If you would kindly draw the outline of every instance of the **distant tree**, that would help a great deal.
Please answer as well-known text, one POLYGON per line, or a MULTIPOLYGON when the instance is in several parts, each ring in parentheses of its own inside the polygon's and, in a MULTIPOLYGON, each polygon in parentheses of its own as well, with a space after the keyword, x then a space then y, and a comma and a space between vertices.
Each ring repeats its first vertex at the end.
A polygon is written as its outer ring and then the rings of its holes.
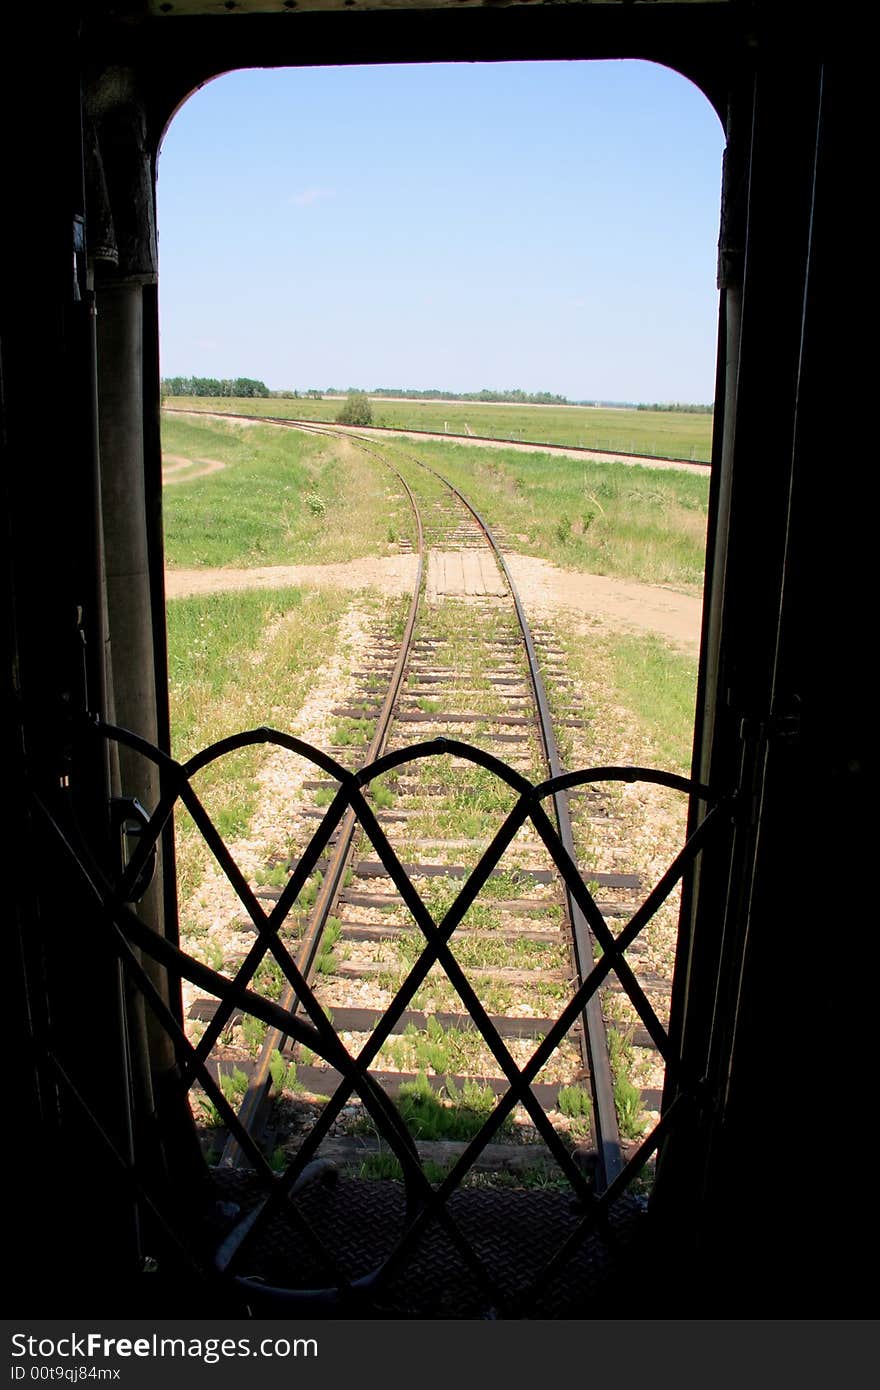
POLYGON ((244 378, 238 378, 233 381, 231 394, 237 397, 252 398, 269 396, 269 390, 265 383, 259 380, 244 378))
POLYGON ((348 392, 345 402, 337 413, 335 419, 337 423, 362 426, 369 425, 372 421, 372 410, 370 401, 366 393, 362 391, 353 390, 348 392))

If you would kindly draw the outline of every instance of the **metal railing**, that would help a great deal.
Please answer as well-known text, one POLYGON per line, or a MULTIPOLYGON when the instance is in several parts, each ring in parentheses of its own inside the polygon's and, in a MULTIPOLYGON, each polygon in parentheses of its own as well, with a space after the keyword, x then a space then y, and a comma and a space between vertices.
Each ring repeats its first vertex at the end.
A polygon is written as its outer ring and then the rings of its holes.
MULTIPOLYGON (((156 764, 162 792, 123 872, 115 877, 104 870, 74 824, 40 804, 61 852, 94 905, 95 919, 108 932, 127 976, 172 1041, 179 1069, 178 1100, 198 1084, 265 1188, 263 1200, 225 1238, 215 1252, 215 1271, 248 1287, 239 1274, 246 1256, 281 1209, 336 1282, 317 1291, 290 1290, 290 1299, 370 1300, 405 1266, 430 1222, 438 1222, 477 1279, 492 1286, 480 1256, 451 1213, 449 1200, 515 1107, 520 1104, 581 1205, 583 1216, 533 1280, 535 1290, 545 1286, 590 1233, 607 1234, 608 1212, 645 1166, 682 1109, 702 1096, 701 1078, 683 1075, 666 1030, 624 955, 708 843, 729 820, 729 808, 702 785, 671 773, 640 767, 602 767, 567 773, 536 784, 487 752, 457 740, 437 738, 383 756, 357 771, 347 770, 327 754, 285 733, 265 728, 246 731, 214 744, 182 764, 129 731, 92 721, 88 735, 119 742, 156 764), (602 952, 525 1064, 519 1066, 455 957, 454 934, 513 839, 528 821, 533 827, 602 952), (424 946, 360 1053, 355 1057, 344 1044, 280 932, 340 823, 351 813, 356 818, 424 938, 424 946), (677 1086, 676 1099, 603 1191, 595 1192, 531 1089, 542 1068, 613 974, 626 994, 677 1086), (444 970, 509 1085, 437 1186, 424 1175, 415 1145, 398 1110, 369 1072, 376 1058, 435 963, 444 970), (447 754, 489 770, 516 794, 515 802, 444 916, 436 922, 409 878, 364 795, 371 782, 392 769, 447 754), (703 819, 626 925, 616 935, 610 929, 545 804, 556 793, 597 782, 652 782, 700 800, 706 809, 703 819), (340 784, 274 907, 267 912, 237 865, 191 783, 195 774, 228 753, 255 743, 287 748, 340 784), (304 1174, 351 1097, 358 1096, 379 1135, 400 1164, 407 1207, 400 1239, 369 1275, 351 1282, 296 1202, 304 1174), (283 1173, 277 1174, 237 1114, 208 1066, 209 1054, 235 1011, 242 1011, 306 1047, 342 1077, 283 1173), (189 813, 242 904, 256 939, 230 980, 145 926, 129 904, 163 831, 179 804, 189 813), (218 999, 216 1012, 198 1043, 191 1042, 140 962, 148 955, 174 978, 190 981, 218 999), (288 985, 289 1008, 254 989, 255 976, 267 956, 274 960, 288 985)), ((144 1192, 154 1211, 162 1201, 144 1192)))

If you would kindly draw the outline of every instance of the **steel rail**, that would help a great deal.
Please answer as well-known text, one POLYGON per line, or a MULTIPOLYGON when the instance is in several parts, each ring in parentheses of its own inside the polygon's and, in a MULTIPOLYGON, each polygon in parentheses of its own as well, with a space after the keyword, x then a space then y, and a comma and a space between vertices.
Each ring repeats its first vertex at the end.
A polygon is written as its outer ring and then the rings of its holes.
MULTIPOLYGON (((605 1027, 598 993, 593 993, 584 1009, 583 1045, 593 1093, 594 1111, 594 1138, 600 1164, 603 1190, 613 1182, 624 1166, 605 1027)), ((513 576, 486 521, 454 484, 428 465, 413 459, 421 467, 430 472, 452 491, 473 516, 484 533, 511 593, 526 651, 528 668, 536 705, 540 733, 551 778, 561 777, 563 773, 548 700, 529 624, 513 576)), ((573 895, 567 881, 563 880, 563 889, 571 931, 579 987, 593 966, 593 939, 585 915, 573 895)), ((555 790, 552 796, 560 837, 572 864, 577 863, 567 791, 555 790)))
MULTIPOLYGON (((309 918, 309 922, 295 959, 298 969, 308 982, 312 977, 322 938, 341 889, 353 848, 358 819, 353 808, 349 807, 342 817, 335 846, 309 918)), ((420 512, 411 489, 397 469, 383 461, 395 473, 406 492, 412 509, 417 531, 418 559, 417 574, 403 635, 372 740, 367 751, 365 765, 371 764, 380 757, 384 749, 408 659, 423 586, 424 570, 424 536, 420 512)), ((239 1122, 254 1139, 258 1139, 264 1124, 271 1077, 270 1067, 273 1053, 284 1046, 288 1035, 272 1027, 265 1035, 250 1083, 239 1112, 239 1122)), ((227 1138, 221 1158, 221 1167, 240 1167, 246 1158, 234 1134, 227 1138)), ((300 1002, 292 985, 288 984, 279 1002, 280 1006, 295 1016, 300 1002)))

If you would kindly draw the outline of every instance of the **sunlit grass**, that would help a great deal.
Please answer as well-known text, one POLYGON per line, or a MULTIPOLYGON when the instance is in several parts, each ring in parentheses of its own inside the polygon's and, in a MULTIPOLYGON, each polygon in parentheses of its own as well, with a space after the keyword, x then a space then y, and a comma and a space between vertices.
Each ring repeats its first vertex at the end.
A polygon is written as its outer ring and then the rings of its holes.
MULTIPOLYGON (((216 740, 246 728, 264 724, 294 731, 300 706, 333 648, 336 626, 351 598, 337 591, 254 590, 169 600, 167 610, 172 752, 182 761, 216 740)), ((211 814, 224 837, 234 838, 245 832, 256 805, 258 769, 265 749, 256 745, 223 757, 198 774, 195 784, 198 794, 209 802, 211 814)), ((208 850, 187 813, 177 815, 178 878, 182 901, 194 889, 208 850)))
POLYGON ((619 697, 650 731, 663 764, 685 773, 689 770, 692 750, 697 668, 697 658, 676 651, 660 638, 645 635, 618 638, 609 644, 614 684, 619 697))
POLYGON ((643 738, 642 747, 630 747, 630 760, 661 764, 671 770, 687 775, 690 769, 693 736, 698 657, 678 651, 662 638, 649 634, 621 634, 593 633, 588 639, 572 634, 564 638, 567 667, 571 673, 600 687, 604 696, 603 702, 624 707, 635 719, 643 738))
MULTIPOLYGON (((544 443, 706 461, 710 456, 712 415, 669 411, 651 411, 470 402, 400 401, 372 398, 373 425, 463 435, 471 434, 493 439, 544 443)), ((173 398, 167 402, 174 407, 318 421, 333 423, 339 408, 340 400, 195 398, 173 398)))
POLYGON ((319 439, 291 430, 247 426, 230 421, 199 420, 163 415, 163 449, 185 457, 217 459, 226 465, 221 471, 166 487, 163 499, 166 558, 169 566, 252 566, 301 562, 324 563, 389 552, 389 521, 393 518, 395 535, 409 535, 413 527, 409 507, 393 475, 347 440, 319 439))
POLYGON ((679 470, 661 470, 632 465, 575 460, 539 453, 525 453, 430 441, 413 445, 398 443, 389 446, 408 477, 418 477, 412 458, 424 460, 458 486, 492 526, 503 530, 512 548, 584 572, 613 575, 695 592, 702 586, 708 499, 708 477, 679 470))
MULTIPOLYGON (((396 535, 411 534, 411 522, 397 484, 383 467, 348 441, 317 439, 293 431, 246 426, 227 421, 196 421, 165 414, 163 428, 165 448, 187 457, 215 457, 227 463, 226 469, 165 490, 166 553, 171 566, 252 565, 343 560, 359 555, 389 553, 389 517, 396 535)), ((416 482, 421 496, 440 498, 441 485, 413 465, 414 452, 457 484, 493 524, 505 531, 515 548, 568 567, 697 591, 703 580, 708 478, 690 473, 428 441, 414 445, 388 439, 382 450, 416 482)))

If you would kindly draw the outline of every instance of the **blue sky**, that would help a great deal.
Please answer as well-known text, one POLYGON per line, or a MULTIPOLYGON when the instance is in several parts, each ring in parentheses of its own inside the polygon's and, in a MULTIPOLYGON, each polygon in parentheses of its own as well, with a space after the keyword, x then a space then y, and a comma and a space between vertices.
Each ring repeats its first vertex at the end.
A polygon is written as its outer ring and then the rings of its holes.
POLYGON ((212 81, 187 101, 167 130, 158 163, 162 374, 260 378, 273 388, 400 386, 458 391, 511 387, 551 391, 576 399, 708 402, 713 396, 717 309, 715 270, 723 138, 718 118, 698 89, 674 72, 643 62, 424 65, 237 72, 212 81))

